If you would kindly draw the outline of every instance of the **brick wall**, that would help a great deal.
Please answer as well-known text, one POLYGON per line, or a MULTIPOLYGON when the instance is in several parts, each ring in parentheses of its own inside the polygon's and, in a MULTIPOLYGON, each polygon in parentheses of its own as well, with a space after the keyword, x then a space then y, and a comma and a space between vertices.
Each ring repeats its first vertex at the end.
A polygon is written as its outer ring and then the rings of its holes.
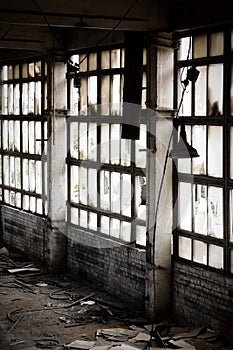
POLYGON ((3 243, 6 245, 15 248, 20 251, 29 255, 29 257, 36 260, 41 261, 43 260, 44 249, 44 245, 46 237, 46 223, 45 219, 35 215, 25 212, 6 206, 1 206, 1 215, 2 225, 3 243))
POLYGON ((85 277, 93 282, 103 289, 127 301, 131 305, 136 305, 138 309, 144 308, 145 286, 145 269, 146 265, 144 249, 138 249, 117 243, 113 243, 111 240, 99 237, 90 233, 84 232, 72 227, 68 228, 67 261, 68 270, 75 274, 82 273, 85 277))
POLYGON ((221 331, 227 336, 232 336, 233 324, 233 279, 222 275, 216 272, 210 271, 198 266, 192 266, 183 262, 174 261, 173 282, 173 310, 175 319, 182 323, 186 322, 199 325, 208 326, 221 331))

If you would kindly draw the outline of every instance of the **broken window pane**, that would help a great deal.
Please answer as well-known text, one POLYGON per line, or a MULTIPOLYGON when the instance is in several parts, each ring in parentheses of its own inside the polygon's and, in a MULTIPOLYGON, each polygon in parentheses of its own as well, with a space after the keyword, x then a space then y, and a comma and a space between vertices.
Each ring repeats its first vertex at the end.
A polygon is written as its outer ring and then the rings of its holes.
POLYGON ((197 149, 199 156, 200 157, 194 158, 193 157, 192 164, 193 170, 193 174, 197 174, 202 175, 206 174, 206 126, 204 125, 196 125, 192 127, 192 146, 197 149))
POLYGON ((212 56, 223 55, 224 43, 224 39, 223 32, 215 32, 217 33, 212 33, 210 34, 209 47, 209 55, 212 56))
POLYGON ((121 198, 120 196, 121 202, 121 214, 131 217, 131 205, 132 195, 131 190, 132 192, 131 181, 131 175, 125 174, 121 174, 121 198))
POLYGON ((207 265, 207 244, 203 242, 194 240, 193 245, 193 261, 203 264, 207 265))
POLYGON ((223 248, 221 247, 210 244, 209 247, 209 266, 220 269, 223 269, 223 248))
POLYGON ((222 177, 223 175, 223 128, 218 126, 209 126, 208 129, 208 175, 218 177, 222 177), (217 159, 218 161, 215 160, 217 159))
POLYGON ((179 257, 186 259, 191 260, 192 256, 192 240, 190 238, 179 236, 179 257))
POLYGON ((195 184, 194 186, 193 184, 193 193, 194 213, 194 232, 202 234, 207 235, 207 187, 204 185, 199 185, 195 184))
POLYGON ((37 61, 39 62, 35 62, 35 76, 41 76, 41 61, 37 61))
POLYGON ((115 165, 120 163, 120 138, 121 140, 120 131, 120 125, 118 124, 111 124, 111 139, 110 148, 111 164, 115 164, 115 165))
POLYGON ((110 52, 108 51, 102 51, 101 54, 101 69, 109 69, 110 67, 110 52))
POLYGON ((178 227, 183 230, 192 231, 192 205, 191 207, 192 199, 192 191, 191 184, 189 183, 180 182, 179 184, 178 199, 178 227))
POLYGON ((34 77, 34 63, 30 63, 28 66, 29 70, 29 77, 34 77))
POLYGON ((148 107, 146 106, 147 98, 147 76, 146 72, 143 72, 142 79, 142 93, 141 102, 142 108, 146 109, 144 108, 148 107))
POLYGON ((120 213, 121 194, 120 191, 121 186, 120 181, 120 173, 112 172, 111 175, 111 211, 118 213, 120 213))
POLYGON ((108 210, 110 210, 110 173, 107 171, 100 171, 100 195, 101 209, 108 210))
POLYGON ((146 246, 146 228, 147 227, 143 226, 136 225, 136 244, 143 245, 141 246, 146 246))
POLYGON ((109 235, 109 229, 110 221, 109 217, 105 216, 101 216, 101 232, 107 235, 109 235))
POLYGON ((97 54, 95 53, 90 53, 89 56, 89 62, 88 60, 89 64, 89 71, 94 70, 98 69, 97 68, 97 54))
POLYGON ((207 79, 207 67, 205 66, 201 66, 203 67, 197 67, 197 68, 199 71, 200 72, 197 80, 195 84, 195 116, 206 116, 207 114, 207 103, 206 99, 207 79))
POLYGON ((180 38, 180 44, 178 52, 178 60, 186 60, 190 57, 192 57, 192 52, 191 37, 180 38), (187 56, 190 51, 190 55, 188 58, 187 56), (190 46, 190 50, 189 48, 190 46))
POLYGON ((89 206, 96 207, 97 207, 97 170, 95 169, 90 169, 92 168, 88 169, 88 202, 89 206))
POLYGON ((223 238, 223 193, 221 188, 213 187, 209 187, 208 190, 208 234, 211 236, 218 238, 223 238))
POLYGON ((203 35, 198 35, 193 37, 193 58, 207 57, 207 35, 205 34, 201 34, 203 35))
POLYGON ((223 112, 223 64, 211 64, 210 66, 209 64, 208 77, 208 115, 216 117, 221 116, 223 112))
POLYGON ((102 124, 101 127, 101 143, 100 147, 101 149, 100 158, 102 163, 109 163, 109 124, 102 124))
POLYGON ((134 188, 135 194, 135 209, 137 217, 142 220, 146 220, 146 199, 147 201, 146 194, 147 188, 146 181, 146 177, 138 176, 136 176, 135 179, 135 190, 134 188))

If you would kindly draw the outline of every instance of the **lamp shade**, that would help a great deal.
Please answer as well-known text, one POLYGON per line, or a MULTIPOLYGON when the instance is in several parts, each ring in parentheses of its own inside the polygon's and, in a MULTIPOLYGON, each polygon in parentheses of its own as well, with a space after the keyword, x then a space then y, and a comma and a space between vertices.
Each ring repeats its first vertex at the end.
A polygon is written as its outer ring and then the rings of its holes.
POLYGON ((185 127, 184 123, 181 124, 181 129, 180 134, 179 141, 175 147, 169 152, 170 157, 175 158, 192 158, 199 157, 197 150, 188 143, 187 140, 186 134, 185 127))

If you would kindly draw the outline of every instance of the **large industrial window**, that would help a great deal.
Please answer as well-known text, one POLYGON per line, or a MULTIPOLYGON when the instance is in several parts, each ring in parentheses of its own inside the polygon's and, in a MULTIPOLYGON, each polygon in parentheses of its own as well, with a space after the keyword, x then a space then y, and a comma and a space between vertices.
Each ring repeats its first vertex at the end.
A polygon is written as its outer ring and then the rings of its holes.
POLYGON ((181 97, 182 85, 188 68, 194 67, 200 72, 197 81, 190 84, 184 95, 184 101, 180 113, 180 117, 175 120, 175 124, 179 130, 182 120, 184 120, 188 142, 197 149, 200 157, 189 159, 178 159, 176 163, 178 172, 175 192, 177 196, 177 202, 175 219, 177 227, 174 233, 174 254, 179 257, 200 264, 229 273, 233 273, 233 217, 232 213, 233 203, 233 87, 233 32, 226 30, 207 33, 199 33, 180 38, 180 45, 177 55, 177 106, 181 97))
POLYGON ((1 129, 0 162, 1 167, 0 176, 0 181, 1 201, 6 204, 28 211, 40 214, 45 214, 46 210, 43 199, 45 196, 45 184, 43 180, 45 173, 44 160, 42 163, 42 158, 46 159, 46 153, 45 140, 47 137, 47 123, 46 118, 42 115, 47 106, 47 66, 45 62, 38 60, 17 64, 7 65, 1 66, 1 120, 0 125, 1 129))
MULTIPOLYGON (((146 148, 147 130, 146 119, 142 116, 140 128, 140 140, 133 141, 126 139, 121 139, 122 102, 124 79, 124 48, 107 49, 71 56, 72 62, 79 64, 79 82, 74 79, 70 79, 70 108, 72 115, 68 117, 68 147, 69 151, 67 159, 68 177, 68 210, 67 217, 70 224, 79 227, 83 230, 93 231, 104 237, 108 237, 127 242, 134 242, 140 245, 146 245, 146 200, 144 194, 144 188, 146 184, 146 148)), ((144 50, 144 69, 142 85, 142 106, 146 107, 146 50, 144 50)))

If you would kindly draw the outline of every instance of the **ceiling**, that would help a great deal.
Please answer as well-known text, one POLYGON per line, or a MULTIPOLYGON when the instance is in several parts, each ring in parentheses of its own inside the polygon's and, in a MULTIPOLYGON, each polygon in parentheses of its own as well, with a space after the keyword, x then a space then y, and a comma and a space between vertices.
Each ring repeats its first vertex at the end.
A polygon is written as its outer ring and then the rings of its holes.
POLYGON ((0 60, 10 55, 14 57, 19 55, 19 50, 28 54, 35 51, 39 52, 54 49, 67 49, 67 37, 77 32, 81 29, 90 31, 90 29, 123 31, 126 30, 151 31, 156 30, 166 30, 168 27, 168 5, 165 4, 170 0, 120 0, 116 1, 110 0, 87 0, 83 1, 73 0, 9 0, 5 1, 0 1, 0 60))

